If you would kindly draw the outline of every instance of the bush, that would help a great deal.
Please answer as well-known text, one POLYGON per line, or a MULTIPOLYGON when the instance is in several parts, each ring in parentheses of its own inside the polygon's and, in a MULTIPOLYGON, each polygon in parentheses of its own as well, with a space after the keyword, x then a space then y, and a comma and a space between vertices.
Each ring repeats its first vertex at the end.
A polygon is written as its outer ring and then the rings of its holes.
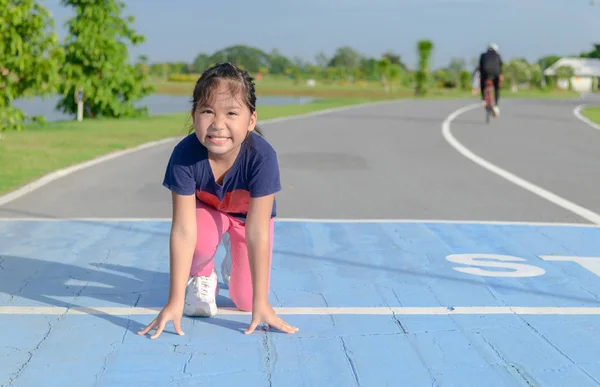
POLYGON ((460 73, 460 86, 462 90, 467 90, 471 89, 471 83, 472 79, 471 74, 470 72, 466 70, 462 70, 460 73))

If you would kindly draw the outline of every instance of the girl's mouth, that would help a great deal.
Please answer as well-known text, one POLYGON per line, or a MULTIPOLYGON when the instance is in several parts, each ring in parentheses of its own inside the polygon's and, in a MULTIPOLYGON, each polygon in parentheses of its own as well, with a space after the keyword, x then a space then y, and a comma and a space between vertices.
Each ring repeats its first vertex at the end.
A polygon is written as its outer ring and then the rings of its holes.
POLYGON ((209 135, 208 138, 209 141, 214 144, 219 145, 224 144, 229 138, 230 137, 214 136, 209 135))

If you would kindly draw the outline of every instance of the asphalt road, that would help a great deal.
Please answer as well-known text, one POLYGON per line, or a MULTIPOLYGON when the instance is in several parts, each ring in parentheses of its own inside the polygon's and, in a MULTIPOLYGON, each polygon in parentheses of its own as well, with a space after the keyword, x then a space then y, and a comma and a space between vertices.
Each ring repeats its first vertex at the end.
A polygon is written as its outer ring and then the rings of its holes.
MULTIPOLYGON (((284 190, 277 196, 279 216, 285 218, 328 218, 361 219, 367 218, 563 222, 590 222, 491 173, 464 157, 448 144, 442 135, 441 126, 447 115, 474 101, 421 101, 405 100, 394 103, 366 106, 307 118, 269 123, 263 127, 266 136, 278 152, 284 190)), ((482 108, 459 115, 451 125, 452 133, 462 144, 481 157, 529 181, 597 213, 600 207, 600 133, 574 117, 573 110, 582 101, 532 100, 502 100, 501 117, 486 126, 482 108)), ((64 177, 0 207, 0 217, 24 218, 28 217, 167 218, 171 215, 170 193, 161 184, 168 158, 176 140, 168 143, 111 160, 64 177)))

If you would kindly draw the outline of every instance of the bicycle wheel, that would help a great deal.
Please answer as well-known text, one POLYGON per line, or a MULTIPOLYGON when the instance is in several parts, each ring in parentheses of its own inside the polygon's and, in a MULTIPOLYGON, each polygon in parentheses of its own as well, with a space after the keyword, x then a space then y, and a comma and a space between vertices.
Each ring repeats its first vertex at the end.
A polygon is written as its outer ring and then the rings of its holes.
POLYGON ((489 124, 490 120, 490 117, 492 113, 491 106, 491 97, 489 88, 490 87, 486 88, 485 101, 486 122, 486 124, 489 124))

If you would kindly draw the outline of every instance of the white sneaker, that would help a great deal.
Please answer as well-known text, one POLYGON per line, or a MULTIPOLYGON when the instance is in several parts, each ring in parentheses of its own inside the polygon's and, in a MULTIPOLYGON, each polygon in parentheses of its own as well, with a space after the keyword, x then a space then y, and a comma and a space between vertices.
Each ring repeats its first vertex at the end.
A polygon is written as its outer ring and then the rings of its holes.
POLYGON ((500 112, 500 110, 498 106, 494 106, 493 111, 494 109, 494 114, 497 118, 499 116, 500 112))
POLYGON ((229 286, 231 271, 232 262, 231 251, 231 244, 229 234, 225 233, 222 238, 222 242, 226 252, 221 267, 221 274, 223 278, 223 282, 228 286, 229 286))
POLYGON ((218 283, 218 277, 216 272, 214 269, 210 276, 206 277, 196 276, 190 279, 187 286, 183 313, 188 316, 212 317, 217 314, 216 296, 219 290, 218 283))

